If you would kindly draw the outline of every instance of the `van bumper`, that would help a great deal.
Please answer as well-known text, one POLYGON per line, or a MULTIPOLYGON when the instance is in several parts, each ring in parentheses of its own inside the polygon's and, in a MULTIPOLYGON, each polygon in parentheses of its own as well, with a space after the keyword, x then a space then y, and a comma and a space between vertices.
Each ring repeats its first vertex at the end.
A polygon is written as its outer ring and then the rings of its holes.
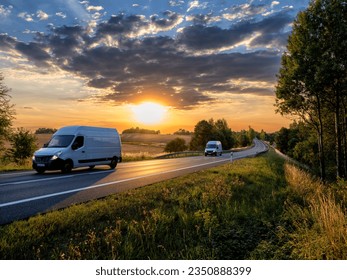
POLYGON ((205 150, 205 156, 210 155, 218 156, 217 155, 217 151, 213 150, 205 150))
POLYGON ((54 160, 49 160, 45 161, 39 160, 38 163, 35 159, 32 161, 32 165, 33 169, 38 170, 36 169, 53 170, 60 170, 63 168, 64 164, 64 160, 58 158, 54 160))

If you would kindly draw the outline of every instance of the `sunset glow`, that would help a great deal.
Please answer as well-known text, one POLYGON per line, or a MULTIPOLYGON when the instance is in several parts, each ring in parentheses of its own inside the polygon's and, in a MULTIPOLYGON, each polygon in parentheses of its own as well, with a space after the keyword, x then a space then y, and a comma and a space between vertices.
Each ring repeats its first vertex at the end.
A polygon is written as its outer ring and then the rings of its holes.
POLYGON ((137 121, 144 124, 156 124, 161 122, 165 116, 167 111, 167 109, 163 106, 159 104, 151 102, 145 102, 138 105, 132 105, 131 108, 132 111, 136 120, 137 121))

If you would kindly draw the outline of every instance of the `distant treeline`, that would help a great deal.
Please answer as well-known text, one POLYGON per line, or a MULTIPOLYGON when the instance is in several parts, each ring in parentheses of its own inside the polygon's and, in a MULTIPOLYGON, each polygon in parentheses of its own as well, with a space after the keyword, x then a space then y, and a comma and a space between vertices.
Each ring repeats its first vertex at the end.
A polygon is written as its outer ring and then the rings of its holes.
POLYGON ((212 117, 211 119, 207 120, 202 120, 197 123, 194 130, 191 141, 189 145, 190 150, 203 150, 207 142, 212 140, 216 140, 221 141, 223 149, 226 150, 237 147, 244 147, 252 145, 254 137, 270 142, 273 142, 273 135, 267 133, 263 130, 260 132, 255 131, 252 127, 249 126, 248 130, 242 130, 239 132, 232 131, 225 119, 219 119, 215 121, 212 117))
POLYGON ((58 129, 50 128, 40 128, 36 130, 35 133, 36 134, 52 134, 56 132, 57 130, 58 129))
POLYGON ((156 130, 144 129, 137 127, 135 128, 125 129, 122 133, 122 134, 129 133, 133 133, 150 134, 160 134, 160 130, 156 130))
POLYGON ((180 127, 180 129, 172 134, 177 135, 191 135, 195 133, 184 129, 182 129, 180 127))

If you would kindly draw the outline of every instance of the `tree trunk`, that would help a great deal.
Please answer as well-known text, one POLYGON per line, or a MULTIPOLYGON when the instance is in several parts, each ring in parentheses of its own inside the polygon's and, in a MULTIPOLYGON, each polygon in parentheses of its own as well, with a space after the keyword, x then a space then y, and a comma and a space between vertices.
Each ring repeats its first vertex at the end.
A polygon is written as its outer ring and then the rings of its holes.
POLYGON ((319 152, 320 172, 320 177, 323 182, 326 180, 326 176, 325 157, 324 148, 323 129, 323 124, 321 110, 321 101, 318 95, 317 97, 317 104, 318 118, 318 122, 319 122, 317 131, 318 133, 318 148, 319 152))
POLYGON ((339 94, 336 90, 335 93, 336 98, 335 117, 335 122, 336 152, 336 174, 337 178, 343 178, 345 177, 344 173, 343 162, 342 138, 341 128, 340 115, 340 98, 339 94))

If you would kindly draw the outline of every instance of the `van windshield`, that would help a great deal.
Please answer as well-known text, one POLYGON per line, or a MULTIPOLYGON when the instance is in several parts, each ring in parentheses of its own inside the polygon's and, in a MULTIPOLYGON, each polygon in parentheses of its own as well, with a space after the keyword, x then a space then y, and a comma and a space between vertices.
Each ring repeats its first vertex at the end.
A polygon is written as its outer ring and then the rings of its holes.
POLYGON ((66 147, 68 147, 71 143, 74 137, 74 135, 56 135, 52 137, 52 138, 49 142, 47 146, 49 148, 66 147))
POLYGON ((215 144, 207 144, 206 148, 215 148, 218 146, 215 144))

